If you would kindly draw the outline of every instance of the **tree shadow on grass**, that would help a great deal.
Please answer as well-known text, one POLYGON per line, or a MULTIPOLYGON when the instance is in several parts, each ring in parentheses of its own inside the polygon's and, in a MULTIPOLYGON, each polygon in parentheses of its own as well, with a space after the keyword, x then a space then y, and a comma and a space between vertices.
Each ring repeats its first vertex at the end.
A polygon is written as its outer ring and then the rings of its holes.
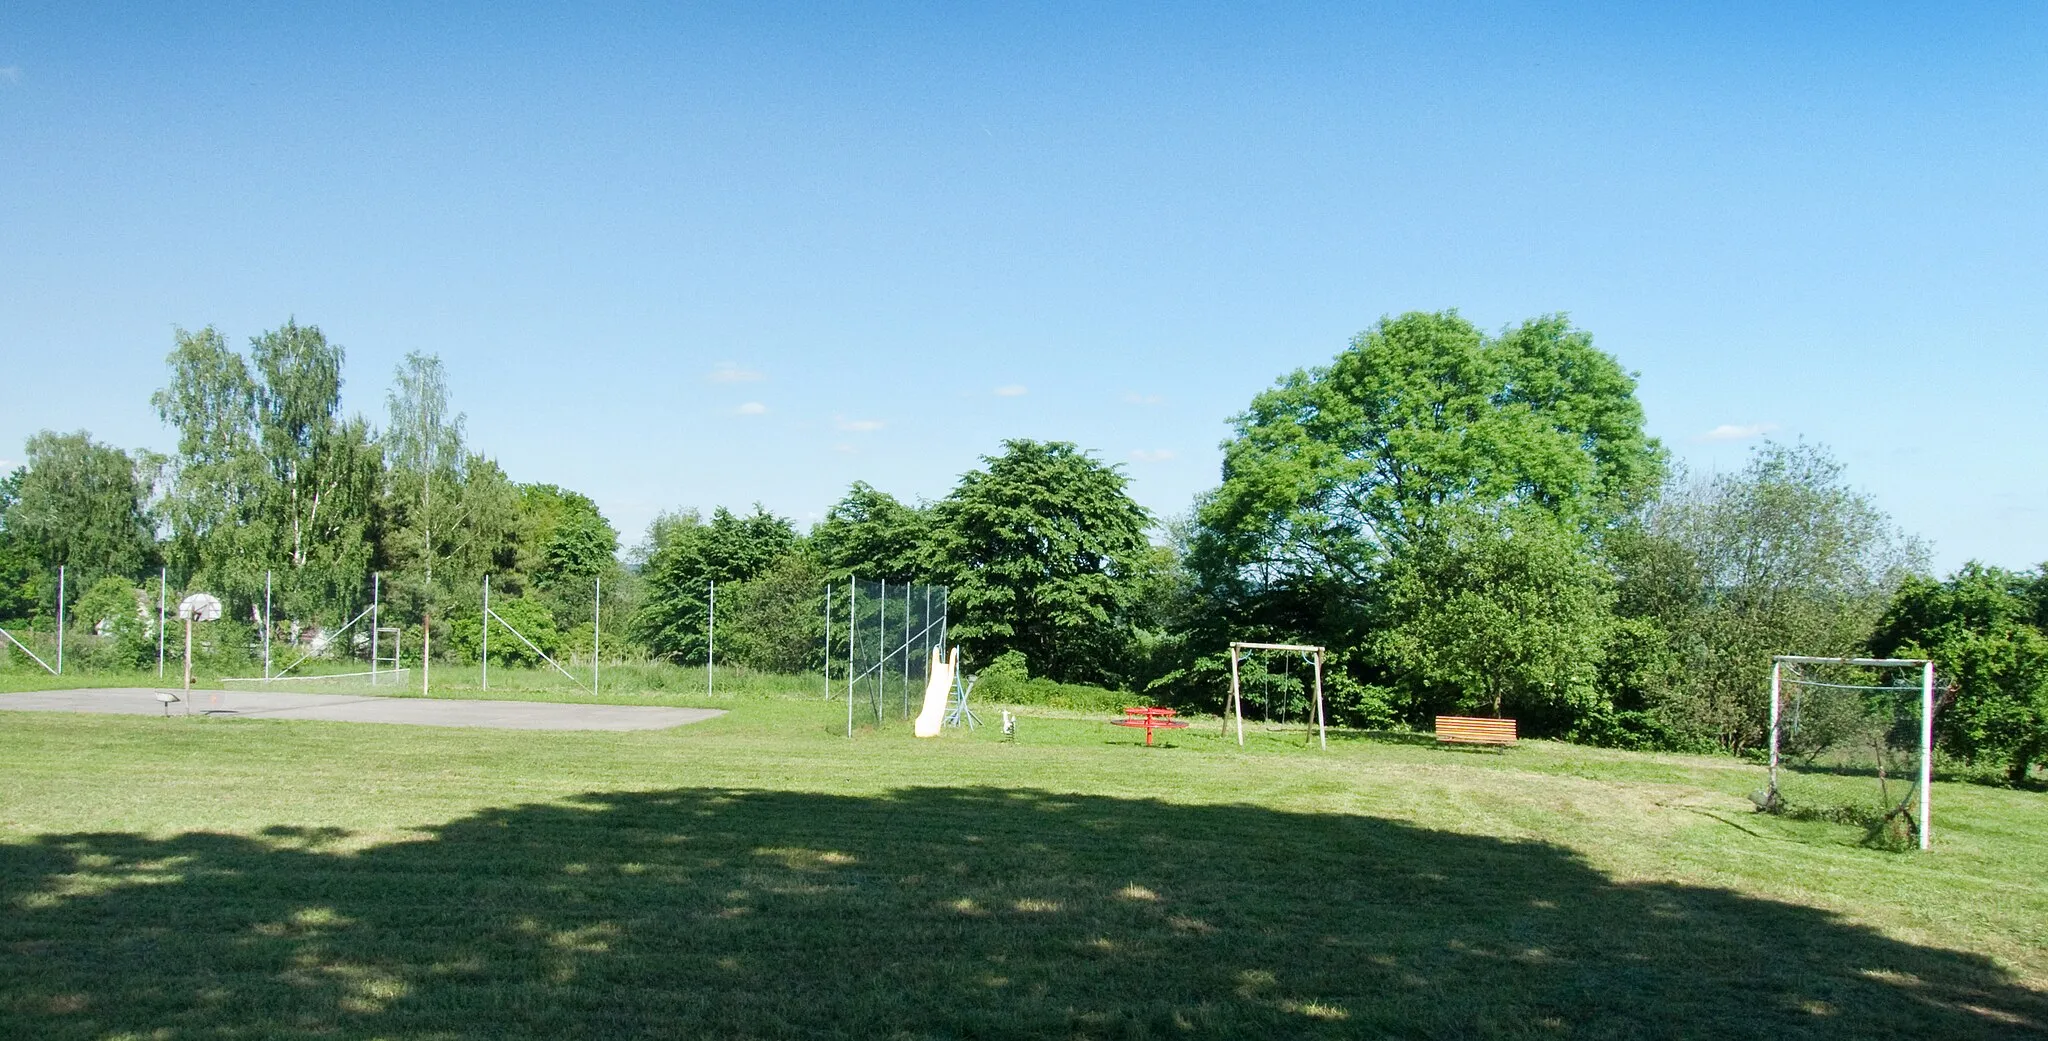
POLYGON ((2048 995, 2021 987, 1983 957, 1901 943, 1819 911, 1699 887, 1615 883, 1557 846, 1457 835, 1368 818, 990 789, 917 789, 875 797, 718 790, 588 794, 572 803, 491 810, 451 822, 423 839, 355 850, 333 829, 272 828, 258 836, 71 834, 0 847, 0 1035, 25 1038, 107 1038, 1119 1037, 1963 1038, 2036 1036, 2048 1019, 2048 995))

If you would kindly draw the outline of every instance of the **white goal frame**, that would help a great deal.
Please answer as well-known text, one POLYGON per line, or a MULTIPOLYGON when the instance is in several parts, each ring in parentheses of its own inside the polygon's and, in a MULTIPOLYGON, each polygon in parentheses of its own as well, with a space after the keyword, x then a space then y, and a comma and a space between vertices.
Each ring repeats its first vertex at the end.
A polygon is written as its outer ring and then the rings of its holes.
POLYGON ((1920 668, 1922 673, 1920 731, 1918 848, 1923 851, 1930 849, 1932 828, 1931 801, 1933 726, 1935 706, 1934 663, 1928 659, 1871 658, 1778 655, 1773 657, 1770 678, 1769 786, 1766 797, 1774 802, 1778 798, 1779 744, 1784 666, 1808 664, 1842 665, 1878 668, 1920 668))
POLYGON ((1315 706, 1316 731, 1321 749, 1327 750, 1327 736, 1322 681, 1325 650, 1323 646, 1233 641, 1229 644, 1231 679, 1231 709, 1235 716, 1237 742, 1241 748, 1245 745, 1239 662, 1247 651, 1276 651, 1312 655, 1314 670, 1313 693, 1315 706))

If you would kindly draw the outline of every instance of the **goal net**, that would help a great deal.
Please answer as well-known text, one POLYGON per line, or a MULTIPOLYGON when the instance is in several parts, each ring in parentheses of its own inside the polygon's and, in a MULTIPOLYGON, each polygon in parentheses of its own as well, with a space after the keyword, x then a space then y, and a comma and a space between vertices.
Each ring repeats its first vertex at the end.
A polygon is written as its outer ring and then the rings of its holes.
POLYGON ((855 579, 834 585, 827 596, 833 618, 827 664, 827 677, 837 676, 838 695, 848 699, 848 724, 879 726, 886 721, 911 719, 921 709, 931 653, 946 648, 948 589, 944 586, 855 579))
POLYGON ((1761 803, 1766 809, 1792 817, 1832 821, 1864 828, 1868 838, 1885 845, 1929 847, 1931 802, 1933 682, 1932 664, 1922 660, 1780 656, 1773 660, 1769 786, 1761 803))

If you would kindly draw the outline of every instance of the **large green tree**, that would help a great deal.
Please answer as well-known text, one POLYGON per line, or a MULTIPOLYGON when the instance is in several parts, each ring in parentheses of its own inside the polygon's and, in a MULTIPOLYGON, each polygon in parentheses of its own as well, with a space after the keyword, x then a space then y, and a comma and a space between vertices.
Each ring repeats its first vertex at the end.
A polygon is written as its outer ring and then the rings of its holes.
POLYGON ((106 576, 137 577, 153 563, 155 552, 153 525, 147 508, 150 481, 127 451, 92 440, 85 431, 66 434, 43 431, 26 440, 26 464, 10 478, 5 515, 0 518, 10 543, 48 573, 62 566, 67 569, 66 592, 72 600, 106 576))
POLYGON ((1903 583, 1871 639, 1871 650, 1881 656, 1932 657, 1943 684, 1953 689, 1953 699, 1938 716, 1938 733, 1944 750, 1967 760, 2002 762, 2011 781, 2025 781, 2032 764, 2048 759, 2048 639, 2036 625, 2036 591, 2048 577, 2048 567, 2031 575, 1970 563, 1944 581, 1917 576, 1903 583))
POLYGON ((202 587, 226 598, 240 610, 261 596, 263 570, 270 566, 269 527, 261 519, 266 473, 256 441, 256 383, 245 360, 213 326, 196 331, 175 330, 175 346, 169 357, 170 383, 151 397, 161 419, 179 433, 170 489, 164 508, 170 531, 167 561, 183 584, 202 587))
POLYGON ((1360 335, 1326 367, 1297 371, 1257 397, 1235 421, 1236 435, 1226 443, 1222 485, 1203 503, 1198 517, 1221 564, 1263 582, 1359 585, 1376 579, 1385 563, 1447 508, 1470 504, 1489 509, 1505 504, 1541 509, 1568 527, 1596 534, 1655 491, 1662 469, 1663 451, 1645 432, 1633 378, 1562 316, 1538 317, 1490 338, 1453 311, 1388 317, 1360 335))
POLYGON ((1138 577, 1148 569, 1148 513, 1129 496, 1126 476, 1067 442, 1005 441, 1003 454, 984 458, 986 468, 965 474, 953 492, 935 506, 932 544, 935 569, 950 587, 949 606, 957 618, 950 631, 977 661, 984 663, 1011 649, 1023 653, 1031 673, 1069 682, 1116 683, 1128 678, 1132 610, 1139 598, 1138 577))

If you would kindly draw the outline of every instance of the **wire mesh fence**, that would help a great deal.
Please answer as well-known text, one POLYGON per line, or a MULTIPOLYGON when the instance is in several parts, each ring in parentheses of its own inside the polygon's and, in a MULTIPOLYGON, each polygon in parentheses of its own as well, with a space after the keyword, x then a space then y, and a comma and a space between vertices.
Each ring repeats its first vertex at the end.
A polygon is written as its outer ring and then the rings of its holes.
POLYGON ((909 719, 920 709, 932 653, 946 647, 948 590, 946 586, 854 579, 826 587, 826 695, 847 700, 849 732, 856 725, 878 726, 887 721, 909 719))

